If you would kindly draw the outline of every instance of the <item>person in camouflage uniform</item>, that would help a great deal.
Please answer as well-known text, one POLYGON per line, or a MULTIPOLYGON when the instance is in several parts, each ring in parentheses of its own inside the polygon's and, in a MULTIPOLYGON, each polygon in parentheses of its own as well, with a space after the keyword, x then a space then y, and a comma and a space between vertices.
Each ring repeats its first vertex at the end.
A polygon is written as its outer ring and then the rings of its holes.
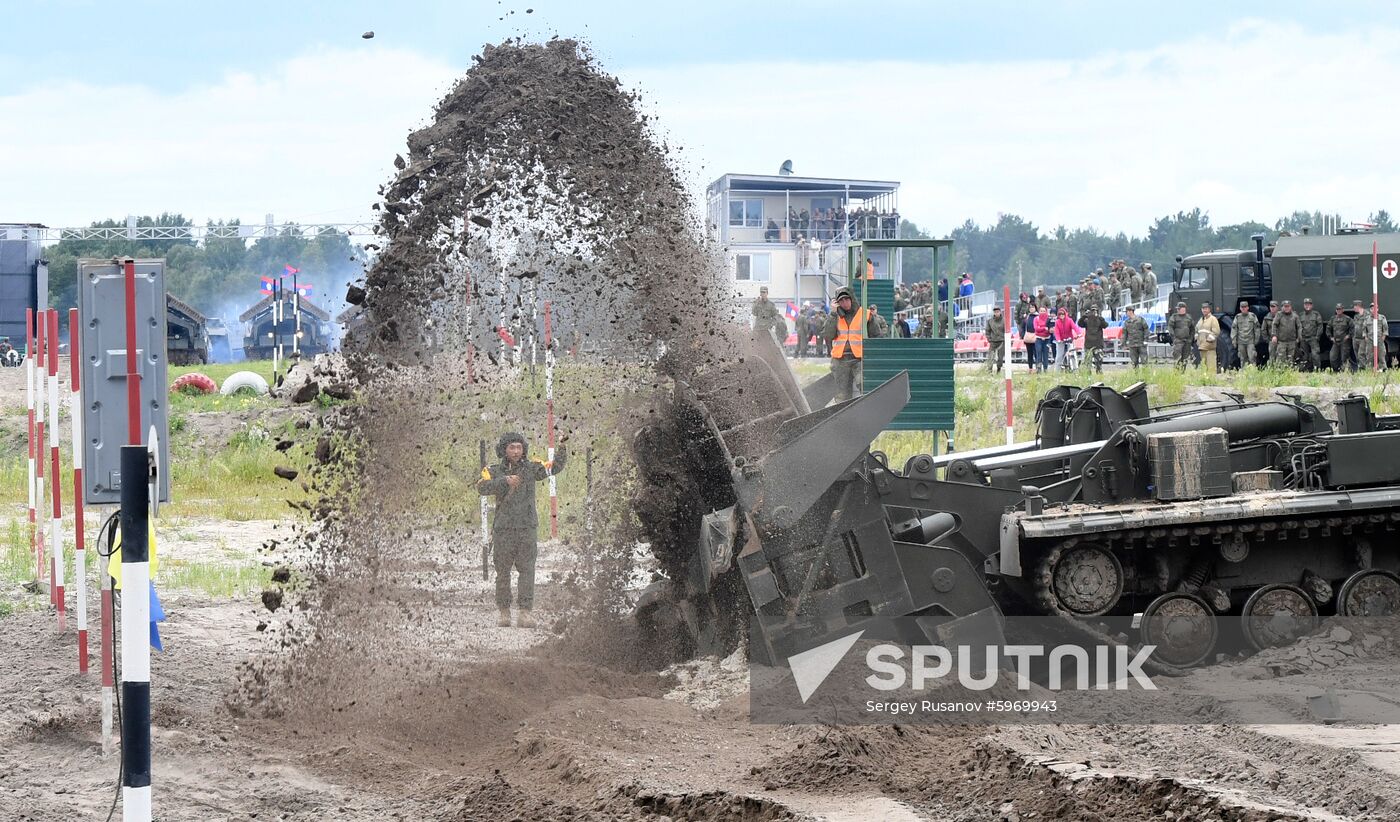
POLYGON ((1373 350, 1380 354, 1376 358, 1376 367, 1382 370, 1387 367, 1387 351, 1386 342, 1388 334, 1388 321, 1385 315, 1379 313, 1377 305, 1373 302, 1369 313, 1359 313, 1353 321, 1352 335, 1359 369, 1368 370, 1372 368, 1373 350))
POLYGON ((1241 368, 1253 367, 1256 362, 1257 346, 1260 336, 1260 327, 1259 320, 1251 310, 1248 301, 1242 301, 1239 305, 1239 312, 1234 319, 1230 336, 1234 347, 1240 358, 1241 368))
POLYGON ((1153 301, 1157 300, 1158 288, 1158 280, 1150 262, 1142 262, 1142 291, 1144 300, 1153 301))
POLYGON ((1318 311, 1314 310, 1312 298, 1305 298, 1303 303, 1304 309, 1299 316, 1301 335, 1301 349, 1300 353, 1304 355, 1311 370, 1315 371, 1321 368, 1320 349, 1321 338, 1324 328, 1324 318, 1318 311))
POLYGON ((1023 327, 1026 318, 1033 311, 1035 307, 1027 293, 1021 292, 1018 301, 1013 310, 1013 314, 1017 328, 1023 327))
POLYGON ((783 332, 780 336, 785 337, 786 325, 776 305, 768 299, 769 288, 763 285, 760 289, 760 295, 754 302, 751 308, 751 313, 753 320, 752 326, 755 330, 766 331, 772 334, 779 330, 783 332))
POLYGON ((1330 342, 1329 360, 1332 370, 1339 372, 1349 367, 1352 355, 1352 318, 1345 313, 1345 309, 1343 303, 1336 303, 1334 316, 1328 319, 1326 329, 1330 342))
POLYGON ((1005 320, 1001 306, 994 306, 991 316, 987 319, 984 330, 990 346, 988 353, 988 366, 990 371, 994 373, 999 372, 1003 364, 1005 338, 1006 338, 1005 320))
POLYGON ((1124 274, 1127 278, 1127 282, 1132 302, 1137 305, 1143 301, 1143 283, 1142 279, 1136 270, 1130 266, 1124 268, 1124 274))
MULTIPOLYGON (((1107 278, 1105 289, 1105 302, 1113 320, 1116 321, 1119 317, 1119 313, 1122 302, 1121 284, 1115 274, 1107 278)), ((1102 274, 1102 269, 1099 269, 1099 273, 1102 274)))
POLYGON ((1282 311, 1273 319, 1271 341, 1276 344, 1271 352, 1270 364, 1288 368, 1294 367, 1301 335, 1301 325, 1298 315, 1293 312, 1291 301, 1285 300, 1282 304, 1282 311))
POLYGON ((1084 359, 1081 367, 1087 371, 1091 363, 1096 372, 1102 373, 1104 341, 1104 332, 1108 326, 1097 306, 1090 306, 1084 315, 1077 320, 1078 324, 1084 331, 1084 359))
POLYGON ((1144 361, 1147 338, 1150 332, 1146 320, 1137 315, 1134 307, 1128 306, 1126 310, 1126 317, 1123 327, 1123 338, 1128 350, 1131 368, 1137 369, 1144 361))
POLYGON ((1261 321, 1261 338, 1266 341, 1268 354, 1268 363, 1274 363, 1277 346, 1273 336, 1273 326, 1279 314, 1278 311, 1279 305, 1277 301, 1270 301, 1269 306, 1269 311, 1261 321))
POLYGON ((1191 345, 1194 332, 1194 322, 1187 312, 1186 302, 1177 302, 1176 311, 1167 322, 1167 331, 1171 339, 1173 360, 1178 368, 1184 370, 1191 360, 1191 345))
POLYGON ((1072 287, 1066 285, 1065 292, 1065 306, 1068 316, 1072 318, 1077 317, 1080 305, 1080 295, 1075 292, 1072 287))
POLYGON ((511 625, 511 570, 518 573, 518 627, 531 628, 536 625, 532 616, 538 525, 535 488, 537 483, 559 474, 565 466, 566 448, 561 441, 550 463, 526 459, 526 440, 519 433, 509 432, 501 436, 495 449, 500 463, 482 469, 477 487, 480 495, 496 497, 491 544, 496 577, 495 598, 499 611, 498 625, 505 628, 511 625))

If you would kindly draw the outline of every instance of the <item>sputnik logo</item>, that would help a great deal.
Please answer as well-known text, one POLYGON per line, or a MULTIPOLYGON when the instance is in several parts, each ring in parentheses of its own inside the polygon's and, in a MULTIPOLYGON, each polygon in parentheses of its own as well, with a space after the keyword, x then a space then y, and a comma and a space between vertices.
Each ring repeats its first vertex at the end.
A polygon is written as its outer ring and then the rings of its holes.
POLYGON ((804 704, 829 675, 864 633, 863 630, 788 657, 788 663, 801 699, 804 704))

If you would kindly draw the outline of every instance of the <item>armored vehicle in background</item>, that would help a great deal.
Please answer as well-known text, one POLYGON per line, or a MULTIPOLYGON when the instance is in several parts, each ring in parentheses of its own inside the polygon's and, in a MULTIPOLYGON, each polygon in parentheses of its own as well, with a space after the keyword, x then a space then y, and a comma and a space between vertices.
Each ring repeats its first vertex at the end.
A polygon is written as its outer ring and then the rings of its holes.
POLYGON ((279 345, 283 357, 291 357, 294 351, 309 356, 327 352, 330 344, 330 314, 305 298, 295 299, 289 295, 280 300, 280 319, 274 320, 276 304, 270 294, 241 314, 239 320, 246 325, 247 332, 244 337, 244 354, 247 359, 271 359, 279 345), (302 315, 298 323, 297 312, 302 315))
POLYGON ((167 292, 167 326, 166 337, 168 362, 173 365, 186 365, 205 364, 209 362, 209 336, 206 316, 186 303, 167 292))

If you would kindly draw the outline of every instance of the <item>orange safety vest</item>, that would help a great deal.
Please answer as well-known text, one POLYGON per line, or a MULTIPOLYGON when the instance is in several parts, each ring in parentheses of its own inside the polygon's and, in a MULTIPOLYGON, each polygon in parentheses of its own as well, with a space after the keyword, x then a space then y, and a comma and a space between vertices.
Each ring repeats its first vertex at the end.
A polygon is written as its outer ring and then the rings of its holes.
POLYGON ((866 322, 866 313, 864 308, 857 309, 849 323, 845 319, 838 310, 836 317, 838 332, 833 342, 831 353, 832 358, 838 359, 844 356, 847 344, 849 344, 855 359, 863 359, 863 339, 866 322))
POLYGON ((875 280, 875 267, 872 261, 868 261, 867 264, 866 280, 875 280))

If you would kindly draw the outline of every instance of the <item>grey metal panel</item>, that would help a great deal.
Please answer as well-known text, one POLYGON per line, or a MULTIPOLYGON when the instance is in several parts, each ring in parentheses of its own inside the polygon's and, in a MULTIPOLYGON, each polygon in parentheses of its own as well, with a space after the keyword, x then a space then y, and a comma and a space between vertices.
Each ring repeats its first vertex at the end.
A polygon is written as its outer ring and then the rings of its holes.
POLYGON ((46 279, 36 265, 42 252, 38 239, 29 239, 18 227, 0 225, 0 336, 8 336, 17 347, 23 347, 26 330, 25 309, 47 305, 46 279))
MULTIPOLYGON (((126 357, 125 278, 123 265, 115 261, 82 260, 79 264, 79 313, 81 329, 81 375, 84 406, 84 500, 89 504, 116 504, 120 502, 120 448, 128 443, 126 357)), ((137 260, 136 271, 137 356, 140 362, 142 416, 141 433, 143 444, 153 424, 159 437, 160 501, 170 500, 166 342, 166 295, 164 285, 164 260, 137 260)))

